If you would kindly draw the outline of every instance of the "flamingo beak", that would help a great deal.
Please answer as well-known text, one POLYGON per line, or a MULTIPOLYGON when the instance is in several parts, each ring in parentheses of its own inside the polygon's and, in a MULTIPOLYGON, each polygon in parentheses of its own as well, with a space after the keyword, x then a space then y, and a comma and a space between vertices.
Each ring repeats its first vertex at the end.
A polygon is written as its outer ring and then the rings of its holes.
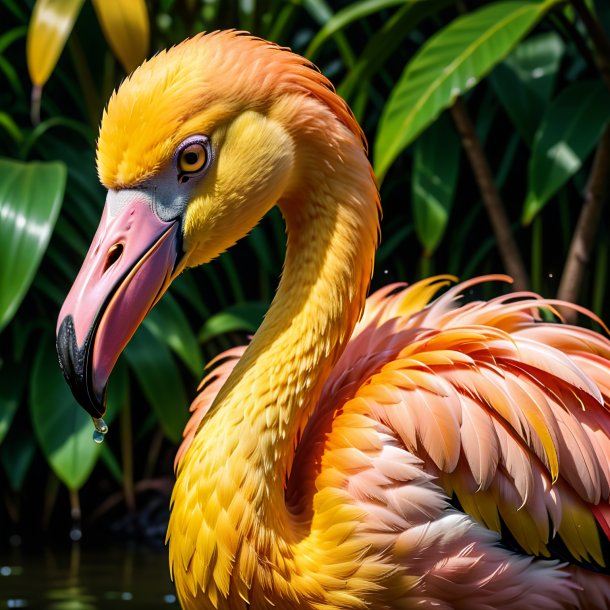
POLYGON ((79 273, 60 311, 57 326, 57 349, 61 368, 74 396, 87 412, 97 418, 102 417, 106 409, 106 388, 110 374, 120 354, 145 316, 164 292, 173 278, 182 253, 180 217, 167 222, 157 217, 153 196, 142 190, 110 190, 108 195, 101 221, 79 273))

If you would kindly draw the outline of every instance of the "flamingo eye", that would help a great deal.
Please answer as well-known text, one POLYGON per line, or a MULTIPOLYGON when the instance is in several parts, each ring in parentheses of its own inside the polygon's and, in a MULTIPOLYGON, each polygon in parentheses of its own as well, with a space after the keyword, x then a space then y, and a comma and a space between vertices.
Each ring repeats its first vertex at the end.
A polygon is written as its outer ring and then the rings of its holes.
POLYGON ((178 159, 178 170, 184 174, 190 174, 198 172, 207 166, 208 155, 207 150, 203 144, 199 142, 195 142, 188 145, 179 152, 178 159))

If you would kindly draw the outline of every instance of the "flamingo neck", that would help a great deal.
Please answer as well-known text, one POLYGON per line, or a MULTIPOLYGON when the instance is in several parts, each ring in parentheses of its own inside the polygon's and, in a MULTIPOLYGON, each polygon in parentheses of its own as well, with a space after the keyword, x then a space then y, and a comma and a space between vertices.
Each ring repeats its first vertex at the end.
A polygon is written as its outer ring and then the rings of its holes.
MULTIPOLYGON (((275 299, 255 337, 217 397, 181 464, 174 493, 174 506, 168 534, 174 570, 182 563, 175 558, 184 552, 183 545, 192 554, 201 552, 199 547, 228 534, 247 538, 258 548, 257 536, 290 542, 291 519, 285 506, 284 491, 298 439, 319 398, 323 384, 343 350, 362 311, 370 279, 378 231, 378 196, 368 161, 359 140, 332 117, 333 133, 323 126, 311 139, 311 149, 302 143, 300 149, 307 160, 302 165, 303 180, 278 203, 286 222, 288 236, 285 266, 275 299), (211 525, 208 538, 194 532, 193 544, 178 529, 184 529, 183 519, 211 525), (230 514, 229 505, 235 506, 236 497, 242 505, 235 519, 219 528, 219 514, 230 514), (330 142, 322 151, 314 149, 314 140, 321 135, 330 142)), ((204 550, 199 559, 204 563, 210 559, 204 550)))

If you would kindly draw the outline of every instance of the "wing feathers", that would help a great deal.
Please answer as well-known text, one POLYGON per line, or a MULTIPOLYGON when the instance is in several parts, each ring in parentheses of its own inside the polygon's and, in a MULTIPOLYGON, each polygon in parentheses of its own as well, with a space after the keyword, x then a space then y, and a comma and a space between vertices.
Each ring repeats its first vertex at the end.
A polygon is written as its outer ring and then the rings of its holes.
MULTIPOLYGON (((426 507, 426 477, 434 476, 455 503, 486 527, 507 536, 526 552, 543 557, 568 554, 576 561, 606 567, 598 533, 610 538, 610 340, 590 330, 542 321, 540 309, 556 303, 525 292, 457 306, 465 293, 486 280, 508 281, 505 276, 479 277, 451 288, 427 306, 428 300, 452 278, 446 276, 425 280, 407 289, 395 284, 372 295, 347 347, 333 371, 298 446, 286 494, 294 507, 302 507, 307 494, 315 494, 314 513, 327 515, 342 508, 347 496, 367 506, 371 528, 381 545, 417 546, 433 540, 425 525, 418 535, 409 519, 416 515, 421 524, 443 509, 440 495, 438 505, 426 507), (421 495, 417 486, 403 484, 421 477, 421 495), (412 455, 413 462, 405 463, 405 449, 412 455), (341 494, 326 494, 327 489, 341 490, 341 494), (373 420, 378 432, 370 432, 373 420)), ((218 365, 205 377, 177 458, 179 463, 219 390, 245 348, 237 348, 218 357, 218 365)), ((460 565, 457 554, 451 567, 438 567, 438 574, 448 574, 460 565)))
MULTIPOLYGON (((490 528, 499 531, 505 526, 518 544, 532 554, 549 557, 549 545, 557 532, 575 560, 604 565, 595 520, 595 513, 603 531, 610 534, 610 509, 592 510, 594 506, 608 506, 610 491, 610 341, 590 330, 542 321, 538 311, 551 303, 530 293, 520 293, 456 307, 464 292, 487 279, 506 280, 503 276, 478 278, 449 289, 428 306, 418 310, 449 278, 430 279, 398 292, 394 290, 374 295, 355 334, 355 344, 350 344, 327 386, 349 370, 350 379, 362 381, 353 385, 354 396, 366 400, 370 415, 394 432, 409 451, 423 459, 425 469, 439 477, 448 494, 453 495, 467 512, 490 528), (356 347, 374 348, 364 356, 356 347)), ((320 404, 332 407, 332 398, 324 392, 320 404)), ((353 491, 363 498, 367 492, 356 484, 353 491)))

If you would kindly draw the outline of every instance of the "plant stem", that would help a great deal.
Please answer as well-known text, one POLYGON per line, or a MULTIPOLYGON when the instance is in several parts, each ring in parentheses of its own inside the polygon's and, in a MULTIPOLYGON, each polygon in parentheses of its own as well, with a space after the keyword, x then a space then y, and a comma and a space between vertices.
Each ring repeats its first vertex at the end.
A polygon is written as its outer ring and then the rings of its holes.
POLYGON ((529 286, 529 278, 519 250, 512 234, 509 220, 498 189, 495 183, 489 164, 476 133, 474 126, 462 99, 458 97, 450 110, 458 132, 462 140, 462 145, 468 158, 476 180, 493 229, 503 263, 508 274, 513 277, 516 290, 527 290, 529 286))
POLYGON ((573 5, 580 18, 584 24, 591 38, 594 47, 597 66, 606 85, 610 91, 610 41, 600 24, 591 13, 583 0, 572 0, 573 5))
MULTIPOLYGON (((574 233, 560 283, 558 294, 558 298, 570 302, 578 302, 585 273, 590 263, 590 258, 595 237, 599 224, 608 189, 610 169, 610 124, 604 131, 596 151, 591 171, 585 191, 585 198, 574 233)), ((577 312, 564 308, 562 314, 567 322, 574 323, 577 317, 577 312)))
POLYGON ((56 475, 51 471, 49 474, 45 491, 41 519, 41 529, 44 531, 48 530, 51 516, 56 503, 60 483, 56 475))
POLYGON ((69 490, 70 504, 70 511, 72 522, 76 523, 80 522, 81 516, 81 511, 79 495, 78 490, 72 489, 69 490))
POLYGON ((33 126, 37 126, 40 122, 41 101, 42 91, 42 86, 33 85, 31 93, 31 102, 30 119, 33 126))
POLYGON ((532 224, 531 268, 531 279, 532 289, 536 292, 540 293, 542 290, 542 275, 543 257, 542 253, 543 249, 543 227, 541 217, 538 215, 534 220, 532 224))

